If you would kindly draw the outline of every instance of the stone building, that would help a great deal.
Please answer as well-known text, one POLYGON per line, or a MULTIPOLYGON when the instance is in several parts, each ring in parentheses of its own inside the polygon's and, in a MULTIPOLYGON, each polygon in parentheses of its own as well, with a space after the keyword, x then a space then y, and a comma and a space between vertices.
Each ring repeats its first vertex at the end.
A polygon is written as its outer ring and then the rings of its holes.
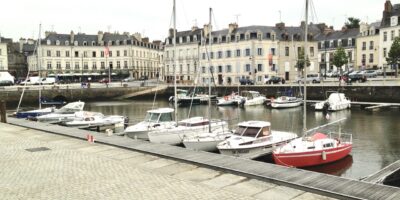
POLYGON ((369 69, 377 69, 379 65, 379 50, 380 46, 379 43, 380 35, 379 37, 380 30, 380 26, 381 22, 370 23, 372 24, 364 23, 360 23, 360 32, 357 38, 356 46, 357 50, 357 57, 355 70, 369 69))
POLYGON ((28 64, 30 71, 34 71, 38 72, 40 70, 42 75, 69 76, 81 77, 84 76, 92 76, 96 77, 101 76, 106 76, 110 73, 114 76, 125 77, 132 76, 136 78, 146 77, 149 78, 154 78, 160 73, 160 42, 149 42, 149 38, 143 38, 138 34, 131 35, 128 33, 121 34, 115 33, 104 33, 100 31, 97 35, 87 35, 83 33, 75 34, 72 30, 70 34, 58 34, 54 32, 45 32, 46 36, 38 47, 38 55, 32 55, 28 57, 28 64))
POLYGON ((344 27, 340 30, 336 31, 331 27, 325 29, 323 33, 317 37, 318 43, 318 49, 319 67, 322 74, 324 74, 330 70, 337 71, 335 70, 340 70, 340 67, 344 70, 347 70, 354 67, 356 62, 356 57, 359 55, 356 55, 356 40, 359 33, 359 28, 348 29, 344 27), (344 48, 348 58, 348 62, 346 66, 333 66, 333 60, 334 54, 339 47, 344 48))
POLYGON ((0 71, 8 71, 8 39, 4 38, 0 36, 0 71))
MULTIPOLYGON (((286 27, 284 23, 279 23, 274 26, 256 26, 240 27, 236 24, 230 24, 227 29, 212 31, 211 36, 211 41, 212 45, 209 45, 209 32, 211 29, 207 24, 201 29, 193 26, 192 30, 177 32, 177 36, 176 40, 177 48, 176 58, 178 67, 176 68, 179 82, 192 83, 197 82, 203 84, 208 82, 210 76, 208 73, 210 68, 213 73, 213 79, 216 84, 238 84, 240 79, 247 79, 252 80, 260 84, 264 83, 265 77, 279 76, 291 81, 298 75, 296 65, 300 49, 304 47, 304 22, 301 26, 295 27, 286 27)), ((175 65, 173 43, 173 31, 171 28, 169 36, 166 40, 164 59, 165 73, 164 78, 168 81, 173 81, 173 70, 175 65)), ((311 63, 310 72, 318 72, 317 55, 317 43, 315 39, 321 32, 322 25, 315 25, 311 24, 309 27, 309 48, 308 53, 311 63)))

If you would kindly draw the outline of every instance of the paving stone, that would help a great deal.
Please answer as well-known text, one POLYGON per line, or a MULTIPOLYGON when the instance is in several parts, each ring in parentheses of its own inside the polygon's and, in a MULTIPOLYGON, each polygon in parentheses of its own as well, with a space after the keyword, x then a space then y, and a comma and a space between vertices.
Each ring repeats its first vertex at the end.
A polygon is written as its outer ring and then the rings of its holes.
POLYGON ((222 188, 231 185, 235 184, 247 178, 231 174, 223 174, 221 175, 216 177, 212 179, 201 182, 206 185, 208 185, 213 187, 222 188))
POLYGON ((172 175, 180 173, 187 171, 189 171, 198 168, 197 166, 185 163, 175 163, 177 164, 170 165, 163 167, 155 169, 153 170, 155 171, 170 175, 172 175))
POLYGON ((214 170, 203 168, 194 168, 196 169, 185 171, 181 172, 183 173, 178 173, 173 176, 180 179, 183 179, 196 182, 200 182, 204 181, 209 180, 221 174, 222 173, 214 170))
POLYGON ((325 197, 327 196, 322 196, 320 195, 307 192, 303 194, 299 196, 298 196, 292 200, 333 200, 336 198, 325 197))
POLYGON ((176 161, 162 158, 158 158, 158 159, 147 162, 141 165, 141 167, 145 168, 150 170, 159 168, 175 164, 176 163, 178 162, 176 161))
POLYGON ((287 200, 292 199, 306 192, 299 190, 282 186, 277 186, 275 187, 260 193, 256 195, 254 195, 255 198, 269 200, 287 200))
POLYGON ((245 194, 249 196, 252 196, 262 192, 268 190, 277 186, 277 185, 270 183, 265 182, 253 179, 249 179, 251 180, 246 180, 242 182, 239 182, 236 184, 225 187, 224 189, 234 192, 239 192, 243 194, 245 194))

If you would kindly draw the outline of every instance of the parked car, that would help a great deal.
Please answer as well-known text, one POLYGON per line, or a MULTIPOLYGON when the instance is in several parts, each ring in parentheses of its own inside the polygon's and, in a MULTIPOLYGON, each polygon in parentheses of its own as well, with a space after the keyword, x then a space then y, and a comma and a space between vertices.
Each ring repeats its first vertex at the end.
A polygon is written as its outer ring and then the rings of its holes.
POLYGON ((365 72, 361 74, 365 75, 367 78, 376 78, 377 76, 377 72, 374 70, 368 70, 364 71, 365 72))
POLYGON ((254 81, 247 78, 248 79, 245 78, 243 78, 239 80, 240 84, 243 85, 254 85, 254 81))
POLYGON ((284 84, 285 83, 285 79, 281 77, 273 76, 265 83, 268 84, 276 84, 280 83, 284 84))
POLYGON ((328 71, 326 74, 327 77, 339 77, 339 73, 335 71, 328 71))
POLYGON ((122 80, 124 82, 131 82, 135 80, 136 79, 132 77, 128 77, 122 80))
MULTIPOLYGON (((307 80, 307 82, 316 83, 320 83, 321 81, 320 77, 318 73, 309 73, 311 74, 307 74, 306 82, 307 80)), ((304 78, 302 77, 297 77, 295 81, 298 83, 302 83, 304 82, 304 78)))
POLYGON ((358 74, 351 74, 348 76, 348 80, 346 82, 350 83, 353 82, 365 82, 367 81, 367 77, 365 75, 357 73, 358 74))
POLYGON ((139 80, 144 81, 144 80, 148 80, 148 76, 141 76, 139 79, 139 80))
POLYGON ((0 72, 0 85, 5 86, 7 86, 14 85, 15 77, 10 74, 8 73, 10 72, 0 72))
POLYGON ((109 83, 109 79, 107 78, 101 78, 103 79, 99 80, 99 83, 109 83))

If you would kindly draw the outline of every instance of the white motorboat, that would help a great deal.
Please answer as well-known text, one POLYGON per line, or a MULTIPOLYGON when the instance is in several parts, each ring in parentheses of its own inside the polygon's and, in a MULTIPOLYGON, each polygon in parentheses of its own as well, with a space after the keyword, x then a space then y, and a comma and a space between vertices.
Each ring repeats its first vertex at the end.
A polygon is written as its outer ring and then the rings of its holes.
POLYGON ((71 127, 87 128, 108 126, 117 124, 124 123, 126 118, 123 116, 115 115, 105 116, 101 114, 98 114, 94 115, 88 115, 82 118, 78 118, 72 121, 68 122, 65 123, 66 126, 71 127))
POLYGON ((147 115, 143 121, 131 126, 127 127, 124 132, 128 137, 135 139, 142 139, 147 140, 149 139, 148 134, 149 132, 167 129, 168 128, 175 127, 176 123, 173 121, 172 114, 174 111, 174 109, 168 108, 158 108, 160 109, 151 110, 147 111, 147 115))
POLYGON ((336 92, 330 94, 328 99, 324 101, 316 103, 315 106, 315 110, 320 111, 320 110, 325 111, 337 111, 347 109, 351 107, 351 102, 347 97, 346 98, 344 93, 340 93, 336 92))
MULTIPOLYGON (((182 144, 183 138, 196 136, 209 130, 209 120, 205 118, 201 117, 191 117, 193 118, 186 119, 178 122, 178 126, 174 127, 170 127, 162 130, 149 132, 148 135, 150 142, 156 143, 160 143, 174 145, 182 144)), ((227 123, 222 121, 211 121, 211 132, 223 130, 224 127, 227 127, 227 123)))
MULTIPOLYGON (((188 95, 188 91, 186 90, 181 89, 177 89, 177 99, 184 97, 188 95)), ((173 102, 175 101, 175 97, 174 96, 170 96, 169 98, 169 102, 173 102)))
POLYGON ((275 99, 271 99, 271 107, 274 108, 289 108, 296 107, 300 106, 303 102, 303 99, 295 97, 283 96, 281 96, 275 99))
POLYGON ((197 135, 190 137, 184 137, 183 139, 183 143, 186 148, 194 150, 214 152, 218 150, 217 147, 218 144, 232 136, 232 131, 226 130, 227 131, 210 132, 212 133, 207 132, 201 133, 197 135))
POLYGON ((79 112, 69 113, 70 112, 64 113, 52 113, 40 116, 39 116, 35 119, 40 122, 51 123, 64 123, 76 120, 82 119, 86 116, 94 115, 98 115, 98 114, 102 115, 103 114, 99 113, 84 111, 77 111, 79 112))
POLYGON ((70 114, 75 112, 82 111, 84 107, 85 103, 80 101, 76 102, 72 102, 67 104, 59 109, 57 109, 54 107, 47 108, 35 110, 21 112, 17 112, 16 115, 17 118, 19 118, 36 117, 52 113, 65 114, 70 114))
POLYGON ((240 105, 238 104, 242 101, 243 97, 242 97, 236 93, 232 93, 231 95, 224 96, 223 98, 219 98, 217 104, 219 106, 225 106, 240 105))
POLYGON ((270 122, 262 121, 249 121, 245 122, 238 123, 238 128, 234 131, 233 136, 222 142, 217 145, 218 150, 222 154, 252 159, 271 153, 274 148, 278 146, 286 143, 296 138, 297 138, 297 134, 289 132, 275 131, 271 130, 271 126, 270 122))
POLYGON ((259 92, 255 91, 243 91, 242 94, 243 98, 241 102, 241 105, 247 106, 260 105, 264 104, 266 100, 267 100, 265 96, 262 96, 259 92))

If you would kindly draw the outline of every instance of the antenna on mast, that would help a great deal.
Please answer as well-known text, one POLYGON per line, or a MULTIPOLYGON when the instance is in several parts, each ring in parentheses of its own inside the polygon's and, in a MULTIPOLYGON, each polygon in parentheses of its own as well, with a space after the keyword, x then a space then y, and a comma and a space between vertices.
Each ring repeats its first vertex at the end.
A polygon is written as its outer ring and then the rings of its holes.
POLYGON ((236 24, 239 24, 239 17, 242 15, 238 14, 233 15, 235 16, 236 24))

